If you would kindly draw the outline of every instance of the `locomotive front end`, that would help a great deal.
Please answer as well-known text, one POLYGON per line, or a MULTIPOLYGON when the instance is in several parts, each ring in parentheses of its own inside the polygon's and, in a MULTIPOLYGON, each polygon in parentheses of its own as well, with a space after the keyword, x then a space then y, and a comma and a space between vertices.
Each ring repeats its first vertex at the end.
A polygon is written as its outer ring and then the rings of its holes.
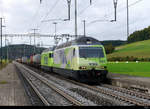
POLYGON ((89 80, 90 81, 97 81, 95 82, 99 81, 100 82, 105 80, 106 78, 107 72, 108 74, 106 63, 107 65, 107 61, 105 51, 103 46, 101 45, 94 45, 90 46, 80 46, 79 49, 79 72, 80 78, 84 78, 82 79, 80 80, 84 80, 85 78, 85 81, 89 80))

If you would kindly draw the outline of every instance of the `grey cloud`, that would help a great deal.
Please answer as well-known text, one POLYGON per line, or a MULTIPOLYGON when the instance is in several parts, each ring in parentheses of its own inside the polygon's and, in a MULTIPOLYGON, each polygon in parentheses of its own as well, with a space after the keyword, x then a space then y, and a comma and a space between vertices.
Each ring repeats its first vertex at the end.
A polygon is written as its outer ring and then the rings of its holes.
MULTIPOLYGON (((66 0, 43 0, 42 4, 40 6, 39 1, 40 0, 13 0, 14 2, 7 6, 3 6, 4 9, 7 16, 6 15, 7 22, 7 26, 10 33, 22 33, 26 32, 31 28, 36 28, 38 25, 40 29, 39 33, 40 32, 44 34, 49 33, 54 34, 54 25, 50 22, 41 23, 41 21, 48 12, 50 12, 50 13, 44 20, 52 19, 65 18, 67 17, 67 5, 66 0), (58 1, 58 3, 54 9, 50 10, 56 1, 58 1), (40 9, 39 10, 36 16, 35 15, 38 9, 40 9)), ((114 15, 113 0, 107 0, 103 1, 99 0, 93 0, 93 4, 90 6, 88 0, 78 0, 78 13, 83 13, 78 15, 78 32, 79 34, 83 34, 83 25, 82 20, 85 19, 87 20, 87 31, 87 35, 97 38, 100 40, 115 40, 117 39, 126 40, 127 36, 126 35, 126 0, 118 0, 117 17, 117 22, 113 23, 107 22, 100 22, 94 23, 90 25, 88 23, 94 20, 105 20, 105 19, 109 20, 114 19, 114 15), (84 11, 82 10, 87 9, 84 11)), ((130 33, 134 32, 135 30, 144 28, 150 25, 149 20, 150 16, 149 12, 150 6, 149 8, 150 1, 148 0, 144 0, 129 8, 130 12, 130 33)), ((57 26, 58 32, 58 34, 68 33, 70 34, 74 34, 74 1, 72 0, 71 9, 71 21, 67 22, 59 22, 57 26)), ((50 39, 43 39, 43 43, 47 44, 52 41, 54 40, 50 39)), ((130 0, 128 4, 131 4, 135 2, 135 0, 130 0)), ((18 43, 17 39, 14 39, 14 43, 18 43)))

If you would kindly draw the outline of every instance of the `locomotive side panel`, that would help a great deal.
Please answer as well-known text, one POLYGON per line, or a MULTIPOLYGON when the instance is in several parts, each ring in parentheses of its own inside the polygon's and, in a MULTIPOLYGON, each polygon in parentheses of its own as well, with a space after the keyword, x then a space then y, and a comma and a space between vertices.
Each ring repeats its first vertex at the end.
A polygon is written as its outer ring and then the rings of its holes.
POLYGON ((77 47, 68 47, 70 48, 65 48, 54 51, 54 67, 59 68, 66 69, 75 70, 77 67, 77 53, 74 53, 77 51, 77 47))

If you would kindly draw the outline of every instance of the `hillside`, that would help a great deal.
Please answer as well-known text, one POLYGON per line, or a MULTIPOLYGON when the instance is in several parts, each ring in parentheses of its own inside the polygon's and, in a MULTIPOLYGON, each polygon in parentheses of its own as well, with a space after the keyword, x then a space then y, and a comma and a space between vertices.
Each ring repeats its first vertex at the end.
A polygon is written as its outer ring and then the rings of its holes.
MULTIPOLYGON (((3 57, 2 55, 3 59, 6 59, 7 55, 7 50, 8 52, 8 56, 10 60, 13 60, 20 57, 27 56, 28 56, 28 57, 32 55, 34 51, 34 46, 23 44, 20 44, 16 45, 11 45, 4 47, 2 47, 3 53, 3 57)), ((35 50, 36 54, 39 53, 40 53, 46 48, 36 47, 35 50)))
POLYGON ((109 54, 108 53, 107 58, 116 57, 124 57, 131 56, 141 58, 149 58, 150 56, 150 40, 144 40, 146 41, 142 41, 133 43, 120 46, 116 47, 114 52, 111 54, 109 54))

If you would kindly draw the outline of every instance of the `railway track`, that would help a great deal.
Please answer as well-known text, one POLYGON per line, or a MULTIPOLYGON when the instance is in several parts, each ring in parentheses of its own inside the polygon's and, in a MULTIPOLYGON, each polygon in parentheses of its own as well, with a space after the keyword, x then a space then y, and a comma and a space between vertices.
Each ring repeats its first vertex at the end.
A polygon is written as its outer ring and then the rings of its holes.
MULTIPOLYGON (((146 96, 146 95, 139 92, 136 92, 129 90, 117 87, 116 87, 109 85, 96 86, 92 86, 85 84, 77 82, 73 80, 67 79, 63 77, 56 75, 55 76, 57 77, 72 83, 82 87, 87 88, 93 91, 95 91, 99 93, 106 94, 104 95, 110 96, 120 101, 126 102, 132 105, 145 106, 150 106, 149 96, 146 96)), ((82 104, 78 103, 75 105, 82 106, 82 104)), ((31 72, 33 72, 32 70, 31 72)))
POLYGON ((120 100, 131 103, 131 104, 139 106, 150 106, 150 102, 146 100, 142 100, 141 98, 138 98, 134 96, 129 95, 125 93, 123 93, 123 94, 118 91, 114 90, 111 90, 108 88, 105 89, 104 87, 99 87, 94 89, 96 89, 96 90, 101 92, 105 94, 107 94, 120 100))
POLYGON ((150 94, 146 93, 148 94, 138 92, 136 91, 129 90, 125 88, 116 87, 106 84, 101 85, 107 88, 108 88, 119 91, 120 92, 126 93, 137 97, 145 99, 150 100, 150 94))
MULTIPOLYGON (((71 82, 77 85, 79 85, 83 87, 85 87, 94 91, 98 91, 97 92, 105 94, 113 97, 120 100, 131 103, 131 104, 141 106, 150 106, 150 98, 149 94, 145 94, 138 92, 134 91, 121 88, 110 85, 106 85, 106 84, 101 86, 100 88, 100 86, 96 87, 97 86, 92 86, 78 82, 77 82, 73 80, 68 79, 63 77, 61 77, 61 79, 63 79, 67 81, 71 82), (124 95, 120 95, 117 93, 116 92, 116 91, 121 92, 132 96, 136 96, 134 97, 132 97, 124 95), (146 99, 147 103, 145 103, 145 100, 144 101, 143 101, 139 99, 146 99), (109 90, 105 89, 105 87, 111 89, 113 90, 109 90), (134 98, 137 97, 139 98, 134 98)), ((59 77, 58 75, 56 76, 60 78, 60 76, 59 77)))
MULTIPOLYGON (((57 87, 49 82, 47 79, 41 76, 35 72, 25 67, 24 66, 17 63, 14 64, 16 64, 21 68, 22 68, 29 72, 30 74, 38 79, 43 83, 56 92, 62 96, 74 105, 79 106, 83 106, 83 104, 79 101, 74 98, 57 87)), ((23 73, 24 76, 31 85, 32 87, 39 97, 43 102, 46 106, 50 106, 50 104, 47 99, 43 96, 42 95, 38 89, 36 88, 28 77, 25 77, 27 76, 23 73)))
MULTIPOLYGON (((137 99, 135 97, 131 97, 121 94, 116 93, 116 90, 124 92, 123 91, 121 88, 120 90, 116 88, 111 88, 114 86, 110 86, 112 87, 110 88, 114 90, 108 90, 106 89, 102 86, 97 86, 99 87, 93 86, 92 86, 85 84, 77 82, 72 80, 66 79, 66 80, 78 85, 79 85, 83 87, 85 87, 94 91, 96 91, 100 93, 108 95, 120 100, 131 103, 131 104, 141 106, 150 106, 150 101, 147 103, 146 103, 143 101, 139 99, 141 98, 137 99)), ((134 95, 136 94, 131 93, 134 95)), ((140 94, 139 97, 141 97, 140 94)), ((137 93, 136 91, 135 93, 137 93)), ((149 98, 148 99, 149 101, 149 98)))
POLYGON ((36 93, 42 102, 45 106, 50 106, 50 104, 42 95, 39 90, 35 87, 30 79, 29 80, 23 72, 22 74, 24 77, 28 82, 36 93))

